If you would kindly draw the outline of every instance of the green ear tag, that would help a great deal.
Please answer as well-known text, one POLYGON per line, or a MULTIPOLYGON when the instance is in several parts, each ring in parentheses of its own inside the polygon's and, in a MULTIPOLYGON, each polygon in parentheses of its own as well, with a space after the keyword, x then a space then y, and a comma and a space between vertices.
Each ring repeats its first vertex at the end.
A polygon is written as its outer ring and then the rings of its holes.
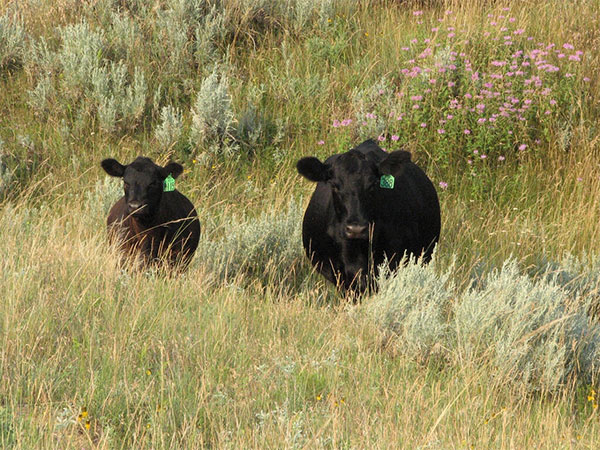
POLYGON ((164 180, 163 187, 163 191, 166 192, 171 192, 175 190, 175 179, 169 174, 164 180))
POLYGON ((386 189, 393 189, 394 187, 395 179, 393 175, 382 175, 380 179, 380 187, 386 189))

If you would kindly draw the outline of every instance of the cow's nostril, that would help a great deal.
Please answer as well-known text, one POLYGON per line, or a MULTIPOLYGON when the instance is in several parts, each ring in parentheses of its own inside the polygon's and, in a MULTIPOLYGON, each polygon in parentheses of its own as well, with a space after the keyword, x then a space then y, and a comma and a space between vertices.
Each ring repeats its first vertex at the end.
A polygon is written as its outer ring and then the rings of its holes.
POLYGON ((350 238, 364 238, 366 234, 367 226, 365 225, 360 225, 353 224, 349 225, 346 225, 345 232, 347 237, 350 238))
POLYGON ((130 210, 130 211, 134 211, 139 210, 142 208, 144 208, 145 205, 140 202, 130 202, 129 204, 128 202, 128 206, 130 210))

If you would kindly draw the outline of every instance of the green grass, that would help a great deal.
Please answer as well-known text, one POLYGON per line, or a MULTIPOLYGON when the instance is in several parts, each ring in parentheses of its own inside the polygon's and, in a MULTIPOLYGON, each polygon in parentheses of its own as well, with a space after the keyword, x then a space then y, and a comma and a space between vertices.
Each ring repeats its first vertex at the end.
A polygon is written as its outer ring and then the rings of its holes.
MULTIPOLYGON (((0 446, 22 448, 534 448, 596 448, 600 441, 597 400, 590 383, 572 379, 557 392, 527 394, 494 378, 496 368, 485 356, 460 363, 410 357, 403 349, 403 341, 381 329, 368 313, 373 296, 356 305, 342 298, 308 265, 299 241, 300 213, 314 187, 295 173, 295 160, 306 155, 326 156, 359 143, 365 129, 357 126, 332 129, 333 119, 356 118, 360 111, 354 92, 364 100, 382 78, 399 91, 421 89, 398 72, 409 65, 403 49, 415 37, 421 42, 448 8, 457 32, 473 41, 464 47, 475 66, 487 67, 499 44, 483 38, 489 14, 502 15, 502 6, 483 2, 369 2, 337 4, 331 16, 300 25, 289 10, 274 8, 261 15, 252 1, 224 1, 228 21, 209 52, 194 56, 192 43, 197 20, 185 15, 188 42, 178 60, 159 29, 158 12, 176 8, 178 1, 160 1, 158 9, 143 13, 137 2, 127 2, 141 30, 129 48, 110 29, 110 2, 99 2, 96 10, 73 0, 56 2, 15 2, 0 6, 0 15, 17 11, 27 32, 21 56, 0 69, 0 153, 12 176, 0 191, 0 286, 4 300, 0 315, 0 446), (131 272, 118 267, 116 249, 108 247, 104 225, 108 208, 121 187, 106 180, 98 162, 109 156, 128 162, 141 153, 163 163, 173 157, 187 169, 177 185, 196 205, 203 227, 200 248, 187 273, 179 275, 131 272), (145 74, 149 89, 141 118, 103 130, 86 86, 69 85, 59 69, 51 72, 55 90, 42 112, 29 105, 30 94, 45 72, 30 50, 43 37, 53 53, 61 49, 59 27, 84 20, 110 38, 100 61, 105 65, 125 54, 129 77, 138 66, 145 74), (244 133, 233 134, 234 156, 207 155, 212 144, 190 141, 191 109, 199 89, 217 61, 227 75, 236 124, 254 106, 263 131, 254 143, 244 133), (183 130, 178 142, 165 152, 154 137, 162 106, 177 106, 183 113, 183 130), (240 248, 238 238, 250 244, 240 248)), ((454 262, 452 300, 456 300, 477 274, 486 274, 512 256, 524 273, 534 273, 544 260, 561 261, 567 253, 591 259, 598 253, 600 180, 597 99, 600 93, 598 0, 580 0, 572 4, 551 0, 511 3, 509 13, 537 42, 570 43, 585 52, 574 82, 548 78, 560 101, 552 117, 515 130, 528 139, 528 152, 507 148, 505 165, 495 162, 503 145, 493 146, 494 161, 466 163, 480 134, 461 135, 464 123, 446 126, 446 145, 433 127, 421 132, 415 115, 414 128, 383 124, 380 132, 400 135, 400 142, 435 182, 447 181, 447 190, 438 189, 442 210, 442 234, 435 262, 441 273, 454 262)), ((439 118, 445 104, 438 95, 427 100, 427 119, 439 118)), ((394 96, 386 96, 375 104, 383 112, 394 96)))

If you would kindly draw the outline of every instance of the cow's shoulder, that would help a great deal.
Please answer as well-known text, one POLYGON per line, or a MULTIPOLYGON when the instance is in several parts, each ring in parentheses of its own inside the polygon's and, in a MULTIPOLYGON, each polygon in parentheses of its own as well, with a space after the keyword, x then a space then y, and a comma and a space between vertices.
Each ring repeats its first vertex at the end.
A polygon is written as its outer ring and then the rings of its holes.
POLYGON ((165 192, 161 198, 160 209, 161 214, 174 218, 187 217, 194 208, 192 202, 183 194, 177 190, 165 192))

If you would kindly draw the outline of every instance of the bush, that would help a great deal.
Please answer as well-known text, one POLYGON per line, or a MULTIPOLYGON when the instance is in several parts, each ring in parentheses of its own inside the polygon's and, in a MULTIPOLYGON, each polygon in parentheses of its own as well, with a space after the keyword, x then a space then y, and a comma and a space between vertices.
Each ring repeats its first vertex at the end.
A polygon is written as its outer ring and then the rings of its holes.
POLYGON ((108 214, 113 205, 123 196, 123 190, 121 180, 106 175, 103 179, 97 180, 93 188, 85 192, 84 201, 86 214, 83 215, 85 221, 89 221, 90 225, 94 228, 105 225, 108 214))
POLYGON ((223 74, 219 75, 216 67, 209 76, 203 80, 192 107, 192 122, 190 132, 191 144, 195 147, 203 147, 212 154, 228 154, 235 150, 234 139, 234 116, 231 97, 229 93, 229 84, 227 76, 223 74))
POLYGON ((368 300, 367 307, 369 313, 383 329, 398 336, 402 353, 419 361, 424 361, 434 354, 442 352, 448 337, 448 322, 447 313, 454 285, 449 281, 453 269, 449 269, 443 274, 438 276, 434 263, 424 267, 412 261, 393 274, 386 265, 381 267, 378 279, 379 291, 368 300))
POLYGON ((53 102, 75 123, 82 125, 88 121, 90 116, 96 119, 100 129, 110 133, 118 128, 126 130, 136 128, 146 108, 147 85, 144 72, 139 67, 134 67, 131 75, 130 68, 121 60, 117 62, 104 58, 109 53, 109 44, 104 31, 93 30, 86 21, 73 25, 67 25, 60 30, 61 46, 56 52, 51 51, 43 40, 32 47, 29 59, 31 71, 41 74, 37 85, 29 94, 29 104, 39 113, 45 114, 52 110, 53 102))
POLYGON ((501 269, 488 274, 482 288, 468 290, 457 303, 454 310, 454 327, 456 331, 456 352, 463 358, 472 362, 488 361, 494 369, 494 376, 499 382, 513 384, 526 391, 539 390, 553 392, 564 386, 572 377, 579 375, 584 381, 591 381, 598 371, 597 362, 600 355, 600 327, 589 320, 585 298, 574 302, 561 287, 553 281, 542 279, 535 281, 525 275, 520 275, 515 260, 508 260, 501 269))
POLYGON ((2 198, 3 194, 8 191, 13 180, 13 173, 5 163, 3 160, 4 159, 3 146, 4 144, 1 138, 0 140, 0 198, 2 198))
POLYGON ((168 150, 178 142, 183 132, 183 118, 180 110, 169 105, 162 108, 160 116, 161 120, 155 131, 155 135, 162 150, 168 150))
POLYGON ((258 218, 247 220, 232 220, 227 226, 227 232, 223 238, 211 241, 201 240, 198 250, 198 259, 202 261, 215 278, 220 281, 231 281, 241 276, 262 280, 264 282, 275 282, 280 283, 292 281, 297 270, 304 257, 301 241, 301 227, 303 212, 300 202, 291 201, 286 212, 272 210, 262 213, 258 218))
POLYGON ((597 382, 600 368, 600 325, 588 316, 589 298, 569 296, 570 292, 557 283, 555 274, 535 279, 520 273, 515 260, 507 260, 500 270, 494 270, 486 275, 481 283, 459 294, 448 281, 452 267, 442 275, 437 274, 434 264, 424 267, 411 263, 391 275, 385 270, 379 280, 380 290, 368 301, 366 308, 384 330, 396 334, 401 352, 421 362, 436 354, 443 356, 447 364, 458 366, 469 365, 487 368, 491 381, 525 392, 556 392, 574 381, 597 382))
POLYGON ((0 17, 0 73, 5 70, 21 65, 23 61, 23 57, 25 49, 25 31, 23 25, 16 17, 6 14, 0 17))

